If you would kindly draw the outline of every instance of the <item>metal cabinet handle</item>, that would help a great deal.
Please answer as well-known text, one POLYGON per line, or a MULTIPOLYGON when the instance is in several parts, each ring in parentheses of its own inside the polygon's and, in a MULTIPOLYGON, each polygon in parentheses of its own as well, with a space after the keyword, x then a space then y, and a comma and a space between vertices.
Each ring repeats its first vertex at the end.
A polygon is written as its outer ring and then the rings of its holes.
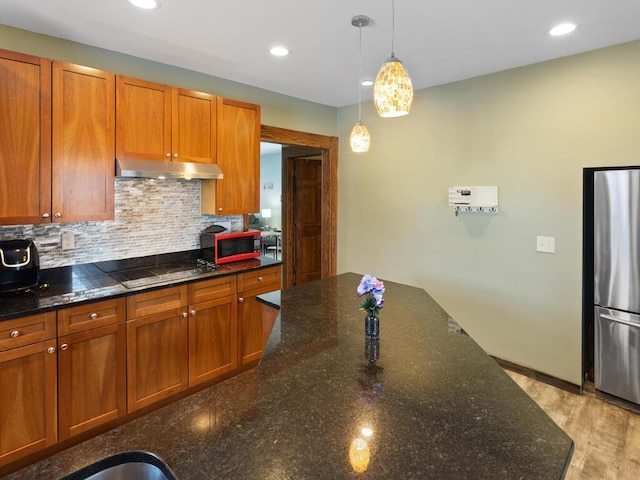
POLYGON ((259 282, 262 282, 263 281, 263 277, 261 276, 259 276, 258 279, 259 282))
POLYGON ((238 300, 240 303, 244 302, 244 298, 243 297, 239 297, 241 298, 238 298, 238 300))
POLYGON ((175 153, 173 154, 174 158, 178 158, 178 153, 175 153))
POLYGON ((95 313, 91 313, 90 316, 91 319, 94 320, 98 318, 98 314, 94 312, 95 313))
POLYGON ((55 218, 59 218, 63 215, 59 212, 56 212, 54 215, 55 218))
POLYGON ((50 214, 46 212, 42 214, 42 218, 46 218, 45 219, 50 217, 50 214))
POLYGON ((190 312, 191 316, 196 316, 196 310, 191 310, 190 312))
POLYGON ((183 318, 187 318, 188 317, 188 313, 187 312, 183 312, 182 314, 183 318))
POLYGON ((222 212, 223 210, 223 208, 221 207, 217 209, 219 210, 217 211, 222 212))
POLYGON ((15 330, 10 333, 10 335, 13 339, 14 338, 18 337, 20 334, 21 333, 17 330, 15 330))
POLYGON ((167 152, 166 155, 166 157, 171 157, 171 153, 169 152, 167 152))
POLYGON ((50 347, 47 349, 47 353, 51 354, 55 352, 55 347, 50 347))
POLYGON ((65 343, 60 346, 61 351, 62 349, 63 351, 68 349, 69 347, 69 345, 65 343))

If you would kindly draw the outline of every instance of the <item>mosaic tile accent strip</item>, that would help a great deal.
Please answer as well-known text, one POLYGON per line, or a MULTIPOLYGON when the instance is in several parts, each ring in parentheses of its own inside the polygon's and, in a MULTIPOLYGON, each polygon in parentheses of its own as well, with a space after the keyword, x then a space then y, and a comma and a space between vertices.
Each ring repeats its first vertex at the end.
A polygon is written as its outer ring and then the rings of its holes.
POLYGON ((0 228, 0 240, 16 238, 33 238, 39 251, 41 268, 49 268, 189 250, 199 248, 199 234, 207 227, 220 221, 231 221, 232 231, 240 231, 243 227, 243 217, 204 215, 200 214, 200 180, 167 180, 128 178, 115 178, 115 219, 111 221, 8 226, 0 228), (64 231, 74 233, 75 249, 62 251, 61 246, 61 235, 64 231))

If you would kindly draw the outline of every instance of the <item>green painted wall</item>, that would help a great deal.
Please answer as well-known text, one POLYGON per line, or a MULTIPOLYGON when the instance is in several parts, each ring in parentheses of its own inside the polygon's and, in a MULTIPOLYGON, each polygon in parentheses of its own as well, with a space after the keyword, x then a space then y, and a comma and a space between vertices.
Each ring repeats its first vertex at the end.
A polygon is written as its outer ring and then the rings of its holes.
POLYGON ((79 64, 147 80, 199 91, 207 92, 237 100, 261 104, 262 124, 330 136, 337 136, 336 122, 337 108, 305 101, 265 90, 180 68, 110 51, 6 26, 0 24, 0 48, 79 64))
POLYGON ((357 105, 338 109, 338 124, 340 137, 338 272, 355 271, 424 287, 471 335, 488 353, 580 385, 581 381, 582 175, 584 167, 640 164, 640 41, 418 91, 410 115, 394 119, 379 119, 371 103, 363 105, 363 121, 373 137, 370 152, 356 155, 349 150, 348 135, 357 118, 357 105), (497 215, 465 214, 456 217, 448 206, 448 187, 458 185, 498 185, 500 210, 497 215), (556 237, 556 254, 536 253, 536 235, 556 237))

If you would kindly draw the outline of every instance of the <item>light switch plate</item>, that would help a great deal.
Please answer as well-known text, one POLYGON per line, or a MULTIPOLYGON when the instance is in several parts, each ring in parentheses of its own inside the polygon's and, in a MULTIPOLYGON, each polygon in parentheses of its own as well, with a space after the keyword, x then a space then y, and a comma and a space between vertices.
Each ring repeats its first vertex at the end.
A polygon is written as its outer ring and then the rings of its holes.
POLYGON ((537 236, 537 244, 536 249, 538 252, 549 253, 555 253, 555 237, 537 236))
POLYGON ((75 243, 74 234, 71 232, 63 232, 61 236, 61 249, 64 250, 70 250, 75 248, 75 243))

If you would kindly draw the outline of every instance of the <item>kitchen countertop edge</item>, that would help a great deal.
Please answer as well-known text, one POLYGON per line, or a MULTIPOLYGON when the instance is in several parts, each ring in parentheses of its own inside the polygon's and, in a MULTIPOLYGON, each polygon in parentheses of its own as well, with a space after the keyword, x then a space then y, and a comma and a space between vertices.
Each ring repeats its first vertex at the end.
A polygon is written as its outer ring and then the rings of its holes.
MULTIPOLYGON (((27 293, 12 297, 4 297, 0 303, 0 322, 31 315, 43 313, 63 307, 109 299, 123 297, 142 292, 157 290, 204 280, 247 272, 283 264, 282 260, 272 259, 262 256, 254 259, 226 264, 224 270, 207 271, 189 277, 132 288, 127 288, 121 283, 111 279, 109 274, 96 269, 100 273, 91 273, 90 284, 105 285, 95 288, 83 289, 75 291, 72 285, 58 285, 39 292, 27 293)), ((93 266, 95 264, 83 264, 42 270, 40 277, 49 283, 48 276, 54 276, 57 272, 68 270, 67 276, 71 278, 74 271, 93 266)))

